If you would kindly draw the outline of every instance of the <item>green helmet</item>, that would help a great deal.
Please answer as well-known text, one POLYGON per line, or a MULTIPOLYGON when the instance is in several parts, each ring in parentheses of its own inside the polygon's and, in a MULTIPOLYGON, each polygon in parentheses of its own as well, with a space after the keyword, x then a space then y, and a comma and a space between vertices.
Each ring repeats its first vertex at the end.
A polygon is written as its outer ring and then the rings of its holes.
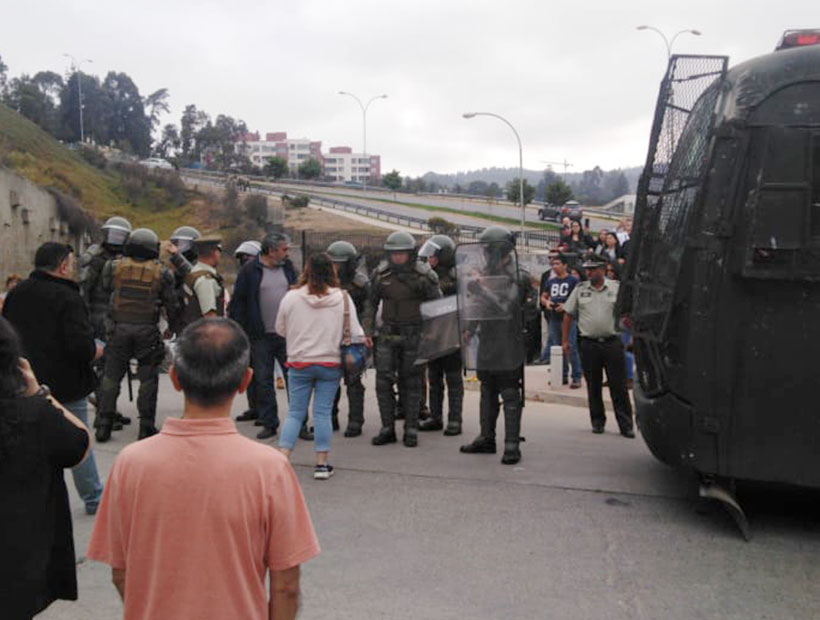
POLYGON ((510 243, 514 243, 515 235, 507 228, 500 226, 490 226, 483 231, 478 237, 478 241, 485 243, 501 242, 506 241, 510 243))
POLYGON ((155 259, 159 257, 159 239, 155 232, 146 228, 140 228, 133 231, 125 245, 124 250, 124 255, 130 257, 144 259, 155 259))
POLYGON ((429 238, 422 246, 419 252, 419 257, 424 258, 428 258, 432 256, 436 256, 443 267, 452 267, 455 263, 455 244, 451 238, 445 235, 437 234, 429 238))
POLYGON ((126 218, 118 216, 109 217, 101 228, 105 235, 103 244, 110 246, 120 247, 125 244, 132 230, 132 226, 126 218))
POLYGON ((389 252, 398 251, 413 251, 416 246, 415 238, 411 234, 404 231, 396 231, 389 235, 384 245, 384 250, 389 252))
POLYGON ((334 263, 344 263, 350 261, 354 261, 360 256, 354 245, 346 241, 339 240, 330 244, 327 249, 326 252, 334 263))

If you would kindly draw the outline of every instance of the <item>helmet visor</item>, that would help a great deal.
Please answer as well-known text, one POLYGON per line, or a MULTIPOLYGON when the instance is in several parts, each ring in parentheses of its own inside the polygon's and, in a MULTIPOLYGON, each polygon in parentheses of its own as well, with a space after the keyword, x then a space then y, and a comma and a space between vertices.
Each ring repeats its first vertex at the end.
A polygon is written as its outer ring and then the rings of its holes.
POLYGON ((441 246, 431 240, 427 240, 422 246, 417 255, 422 258, 428 258, 432 256, 436 256, 438 252, 442 249, 441 246))
POLYGON ((177 238, 172 240, 172 243, 177 247, 180 252, 187 252, 192 248, 193 244, 192 239, 186 238, 177 238))
POLYGON ((105 229, 106 237, 104 242, 110 245, 124 245, 128 238, 130 233, 126 229, 118 227, 109 227, 105 229))

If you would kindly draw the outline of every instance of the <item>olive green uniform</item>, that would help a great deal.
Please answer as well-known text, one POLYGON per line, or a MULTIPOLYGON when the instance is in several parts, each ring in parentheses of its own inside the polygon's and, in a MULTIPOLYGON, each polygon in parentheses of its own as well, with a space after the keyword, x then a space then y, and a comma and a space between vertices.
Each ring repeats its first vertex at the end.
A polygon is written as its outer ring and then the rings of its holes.
POLYGON ((140 420, 140 438, 153 434, 157 400, 159 368, 165 353, 158 326, 160 307, 164 308, 169 321, 173 320, 178 311, 173 275, 155 259, 143 260, 125 257, 107 263, 102 272, 102 287, 111 296, 105 370, 101 388, 100 417, 97 440, 106 441, 106 430, 109 435, 122 380, 126 373, 130 359, 135 358, 138 363, 137 378, 140 382, 137 404, 140 420))
POLYGON ((437 276, 427 263, 419 261, 399 266, 386 261, 378 266, 372 279, 371 306, 366 315, 364 328, 368 335, 372 336, 376 310, 382 303, 382 325, 379 330, 375 356, 377 397, 382 424, 382 431, 393 432, 395 428, 396 400, 393 387, 396 376, 400 397, 405 407, 405 441, 409 437, 415 439, 418 428, 418 417, 421 393, 421 372, 416 362, 421 324, 420 303, 441 297, 437 276))
MULTIPOLYGON (((462 414, 464 390, 461 356, 460 350, 448 355, 428 362, 428 372, 430 407, 431 420, 441 423, 443 419, 444 385, 446 379, 448 402, 448 428, 453 431, 460 428, 462 420, 462 414)), ((434 269, 439 279, 440 288, 444 296, 456 295, 456 275, 454 267, 444 267, 437 265, 434 269)))

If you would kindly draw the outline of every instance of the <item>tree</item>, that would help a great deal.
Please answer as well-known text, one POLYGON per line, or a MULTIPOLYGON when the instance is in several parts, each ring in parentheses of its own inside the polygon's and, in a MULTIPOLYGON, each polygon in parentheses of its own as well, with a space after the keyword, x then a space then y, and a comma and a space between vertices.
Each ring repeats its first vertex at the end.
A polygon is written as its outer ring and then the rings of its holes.
POLYGON ((168 113, 170 109, 168 101, 170 95, 167 88, 161 88, 144 98, 143 105, 146 111, 150 126, 152 130, 158 125, 160 113, 168 113))
POLYGON ((573 198, 573 193, 571 188, 562 179, 558 178, 546 187, 545 200, 547 203, 560 206, 573 198))
POLYGON ((180 148, 181 141, 177 127, 173 124, 166 124, 163 128, 162 134, 160 139, 156 144, 154 148, 154 152, 157 157, 166 158, 175 154, 180 148))
POLYGON ((493 200, 497 199, 501 192, 500 187, 497 182, 493 182, 489 184, 486 193, 486 195, 493 200))
POLYGON ((4 63, 0 55, 0 101, 4 98, 7 81, 8 70, 8 66, 4 63))
POLYGON ((101 87, 109 100, 109 133, 108 140, 123 150, 132 152, 142 157, 146 157, 150 154, 151 132, 150 120, 146 117, 142 98, 136 85, 126 73, 110 71, 107 75, 101 87))
POLYGON ((110 121, 110 100, 102 89, 98 77, 75 71, 69 78, 61 92, 59 109, 60 125, 59 136, 67 142, 80 142, 80 116, 78 90, 78 81, 82 89, 84 134, 87 139, 95 140, 99 143, 106 144, 110 141, 109 125, 110 121))
POLYGON ((306 179, 316 179, 321 175, 322 171, 320 162, 316 159, 311 157, 307 159, 298 166, 298 172, 299 178, 306 179))
POLYGON ((196 105, 190 104, 185 107, 181 118, 180 131, 180 143, 182 160, 186 163, 189 163, 195 159, 198 159, 199 153, 194 158, 195 138, 197 133, 209 120, 206 114, 197 110, 196 105))
POLYGON ((599 166, 595 166, 592 170, 587 170, 583 172, 580 180, 577 185, 573 186, 573 191, 580 201, 586 204, 603 204, 604 198, 601 185, 604 174, 603 170, 599 166))
MULTIPOLYGON (((507 183, 506 187, 507 199, 515 204, 520 202, 519 198, 520 186, 519 178, 515 178, 507 183)), ((535 189, 525 178, 523 183, 524 195, 524 205, 529 204, 533 199, 535 195, 535 189)))
POLYGON ((261 228, 265 228, 268 220, 268 206, 267 199, 264 195, 258 194, 248 194, 243 201, 247 216, 261 228))
POLYGON ((484 196, 487 192, 489 186, 485 181, 477 180, 469 183, 467 190, 468 194, 484 196))
POLYGON ((382 184, 390 189, 395 192, 401 188, 402 184, 402 179, 398 170, 393 169, 392 171, 382 176, 382 184))
POLYGON ((606 173, 603 179, 602 186, 602 198, 603 202, 608 202, 617 198, 625 194, 629 193, 629 183, 624 173, 619 169, 617 170, 612 170, 606 173))
POLYGON ((282 157, 276 156, 267 158, 267 160, 263 171, 266 176, 278 179, 286 176, 288 169, 287 160, 282 157))

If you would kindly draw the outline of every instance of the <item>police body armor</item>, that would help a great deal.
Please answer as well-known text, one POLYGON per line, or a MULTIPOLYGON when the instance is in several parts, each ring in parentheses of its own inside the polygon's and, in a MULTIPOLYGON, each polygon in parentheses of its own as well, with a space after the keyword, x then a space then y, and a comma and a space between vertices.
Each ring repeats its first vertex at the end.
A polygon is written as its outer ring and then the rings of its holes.
POLYGON ((138 261, 128 256, 119 260, 115 266, 113 275, 114 287, 111 309, 111 318, 116 322, 135 324, 152 324, 157 322, 159 317, 159 304, 162 279, 162 267, 158 260, 138 261))
POLYGON ((108 261, 116 258, 120 255, 110 251, 102 245, 94 244, 81 256, 80 265, 79 283, 83 297, 87 305, 92 320, 104 317, 108 310, 110 298, 101 285, 103 268, 108 261))
POLYGON ((422 319, 420 309, 421 299, 420 290, 421 286, 420 279, 427 276, 430 267, 424 263, 417 262, 411 269, 398 269, 394 266, 386 264, 381 266, 379 275, 382 292, 382 319, 385 326, 403 326, 420 324, 422 319))
POLYGON ((182 325, 186 326, 202 318, 203 314, 198 297, 194 291, 194 285, 200 278, 205 277, 210 278, 216 281, 220 288, 220 293, 217 298, 216 302, 217 306, 216 311, 218 317, 225 317, 225 289, 222 277, 207 270, 200 270, 188 273, 185 277, 185 284, 187 288, 185 292, 184 308, 182 312, 182 325))

